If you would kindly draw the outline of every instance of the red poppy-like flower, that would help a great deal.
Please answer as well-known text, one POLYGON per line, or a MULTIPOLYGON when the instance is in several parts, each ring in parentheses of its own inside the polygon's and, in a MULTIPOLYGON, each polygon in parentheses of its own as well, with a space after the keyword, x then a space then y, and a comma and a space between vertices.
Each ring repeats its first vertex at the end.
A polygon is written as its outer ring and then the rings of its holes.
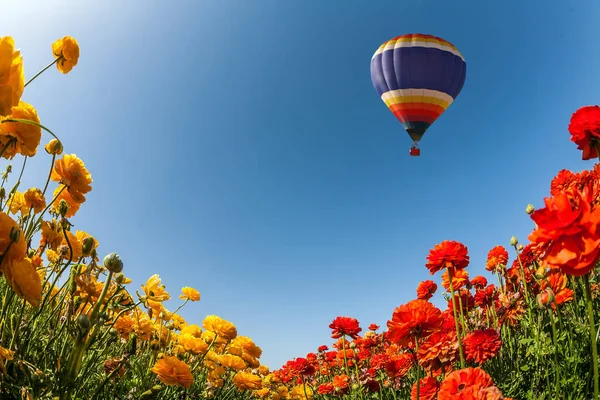
POLYGON ((409 302, 396 308, 391 319, 387 323, 388 330, 387 337, 389 341, 397 343, 401 345, 405 345, 417 338, 423 338, 440 329, 442 325, 442 320, 441 311, 431 303, 425 300, 417 299, 409 302))
POLYGON ((582 190, 589 178, 590 174, 584 172, 586 174, 578 174, 566 169, 563 169, 552 179, 550 187, 550 195, 555 196, 556 194, 574 189, 582 190))
POLYGON ((437 290, 437 285, 434 281, 430 280, 426 280, 421 282, 420 282, 417 288, 417 298, 420 299, 425 300, 429 300, 437 290))
POLYGON ((552 303, 552 308, 555 309, 556 305, 560 305, 573 300, 574 296, 574 292, 570 288, 566 288, 568 280, 566 275, 560 271, 556 270, 549 273, 546 280, 542 282, 542 289, 550 288, 555 296, 553 301, 557 304, 552 303))
POLYGON ((385 369, 388 376, 392 378, 401 378, 405 376, 412 367, 414 363, 414 357, 409 353, 402 353, 397 355, 390 357, 388 361, 385 366, 385 369))
POLYGON ((379 354, 374 354, 371 358, 369 362, 371 367, 377 370, 384 369, 386 364, 389 360, 389 356, 387 354, 381 353, 377 353, 379 354))
MULTIPOLYGON (((435 378, 429 376, 420 380, 419 397, 420 400, 436 400, 436 398, 440 384, 435 378)), ((416 391, 417 387, 417 383, 415 382, 412 387, 411 394, 411 400, 416 400, 417 398, 416 391)))
MULTIPOLYGON (((467 271, 463 269, 461 271, 460 269, 453 272, 452 281, 452 286, 455 291, 460 289, 468 285, 469 281, 469 276, 467 271)), ((449 274, 450 270, 446 269, 442 275, 442 285, 446 290, 446 291, 450 292, 450 283, 449 274)))
POLYGON ((506 266, 508 259, 508 253, 506 249, 502 246, 494 246, 489 252, 487 257, 486 266, 486 270, 493 272, 497 272, 501 267, 499 266, 506 266))
POLYGON ((320 384, 317 390, 318 393, 324 395, 330 394, 333 393, 334 389, 334 388, 333 384, 330 383, 320 384))
POLYGON ((326 352, 324 351, 328 350, 328 346, 326 345, 322 345, 318 347, 318 352, 326 352))
POLYGON ((588 160, 599 156, 596 146, 600 141, 600 107, 596 105, 594 106, 584 106, 579 109, 572 115, 568 129, 571 134, 571 138, 570 140, 577 144, 579 150, 582 150, 582 160, 588 160))
POLYGON ((502 343, 500 336, 496 330, 492 329, 486 329, 484 330, 478 330, 468 333, 463 339, 463 346, 465 355, 467 360, 476 362, 478 364, 482 364, 486 361, 496 356, 500 350, 502 343))
POLYGON ((377 331, 379 328, 380 327, 376 324, 373 323, 369 325, 368 329, 372 331, 377 331))
POLYGON ((354 340, 362 330, 362 328, 360 328, 358 320, 350 317, 344 317, 340 316, 335 318, 329 326, 333 330, 331 338, 339 338, 345 335, 349 336, 354 340))
POLYGON ((477 306, 481 307, 492 306, 494 302, 498 297, 498 293, 495 289, 495 285, 492 284, 482 289, 477 289, 474 297, 474 301, 477 306))
POLYGON ((487 280, 485 277, 481 276, 477 276, 471 279, 471 284, 477 289, 483 289, 486 285, 487 287, 487 280))
POLYGON ((419 345, 418 354, 418 361, 422 368, 429 374, 435 376, 439 376, 443 373, 447 373, 451 371, 456 360, 459 354, 457 337, 455 331, 449 332, 435 332, 419 345))
MULTIPOLYGON (((465 289, 454 292, 455 303, 456 302, 457 311, 461 310, 466 313, 474 308, 475 304, 474 298, 470 291, 465 289)), ((448 307, 453 313, 454 305, 452 299, 452 295, 448 300, 448 307)))
POLYGON ((501 395, 495 386, 491 377, 483 370, 479 368, 465 368, 463 369, 454 371, 447 375, 445 379, 440 386, 438 394, 438 400, 475 399, 502 399, 495 395, 501 395))
POLYGON ((545 198, 545 207, 531 213, 531 217, 539 227, 530 234, 529 239, 532 243, 543 243, 547 245, 546 251, 543 260, 545 266, 551 269, 559 268, 568 275, 581 276, 586 274, 594 268, 600 254, 600 207, 592 211, 591 204, 593 198, 592 188, 586 186, 583 191, 573 190, 566 192, 561 192, 550 198, 545 198))
POLYGON ((427 267, 432 275, 445 268, 454 270, 466 268, 469 263, 468 248, 460 242, 447 240, 435 245, 433 249, 431 249, 427 259, 426 267, 427 267))

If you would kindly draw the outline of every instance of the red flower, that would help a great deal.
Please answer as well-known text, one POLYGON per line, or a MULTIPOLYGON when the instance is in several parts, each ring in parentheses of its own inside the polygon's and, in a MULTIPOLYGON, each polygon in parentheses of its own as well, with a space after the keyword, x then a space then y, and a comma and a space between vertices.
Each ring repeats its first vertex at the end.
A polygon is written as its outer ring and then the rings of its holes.
POLYGON ((405 345, 417 338, 423 338, 440 329, 442 325, 442 320, 441 311, 431 303, 425 300, 417 299, 409 302, 396 308, 391 319, 387 323, 388 330, 387 339, 401 345, 405 345))
POLYGON ((471 284, 477 289, 483 289, 486 285, 487 287, 487 280, 485 277, 481 276, 477 276, 471 279, 471 284))
POLYGON ((333 386, 337 389, 343 392, 347 389, 348 389, 350 383, 350 379, 347 375, 343 374, 339 375, 334 376, 333 381, 333 386))
POLYGON ((385 366, 386 372, 390 378, 401 378, 405 376, 412 367, 414 363, 414 357, 409 353, 403 353, 391 357, 388 361, 385 366))
POLYGON ((317 390, 318 393, 324 395, 330 394, 334 391, 334 387, 333 384, 330 383, 320 384, 317 390))
POLYGON ((466 335, 463 340, 463 344, 465 355, 467 360, 476 362, 478 364, 482 364, 486 361, 496 356, 501 348, 502 342, 497 331, 493 329, 487 329, 483 330, 477 330, 466 335))
POLYGON ((418 361, 422 368, 429 374, 436 376, 450 372, 459 354, 457 338, 455 330, 446 333, 440 332, 432 333, 423 343, 419 345, 418 354, 418 361))
POLYGON ((467 267, 469 263, 469 259, 467 247, 460 242, 447 240, 435 245, 428 255, 426 266, 430 271, 431 275, 445 268, 452 269, 462 269, 467 267))
POLYGON ((477 400, 481 399, 490 400, 502 399, 501 394, 494 384, 492 379, 486 372, 479 368, 467 368, 454 371, 447 375, 445 379, 440 386, 438 396, 438 400, 452 400, 461 399, 477 400))
MULTIPOLYGON (((420 400, 436 400, 437 393, 439 388, 440 384, 435 378, 429 376, 420 380, 419 397, 420 400)), ((417 383, 415 382, 412 387, 411 394, 411 400, 416 400, 416 395, 417 383)))
POLYGON ((327 350, 328 350, 328 346, 324 345, 322 345, 318 347, 318 352, 323 352, 327 350))
POLYGON ((532 243, 544 243, 548 246, 543 259, 545 266, 551 269, 559 268, 568 275, 581 276, 586 274, 594 268, 600 253, 600 207, 593 211, 591 207, 593 192, 591 186, 586 186, 583 191, 575 190, 557 193, 554 197, 544 199, 546 207, 532 212, 531 217, 539 227, 528 236, 532 243))
POLYGON ((571 141, 578 145, 578 149, 583 151, 582 156, 583 161, 598 157, 596 145, 600 140, 600 107, 596 105, 594 106, 585 106, 580 108, 572 115, 568 129, 571 134, 571 141))
POLYGON ((359 323, 356 319, 349 317, 341 317, 341 316, 334 319, 332 323, 328 326, 333 330, 331 338, 339 338, 345 335, 349 335, 352 339, 356 339, 358 335, 363 329, 359 327, 359 323))
MULTIPOLYGON (((452 277, 452 286, 455 292, 456 291, 468 285, 469 281, 469 276, 467 271, 463 269, 463 270, 454 270, 452 277)), ((446 291, 450 292, 450 287, 449 272, 452 270, 446 270, 442 275, 442 285, 446 290, 446 291)))
POLYGON ((486 270, 493 272, 497 272, 501 267, 501 265, 506 266, 508 259, 508 253, 506 249, 502 246, 496 246, 489 251, 486 263, 486 270))
POLYGON ((376 324, 373 323, 369 325, 368 329, 372 331, 377 331, 379 328, 380 327, 376 324))
POLYGON ((421 281, 417 288, 417 298, 420 299, 425 300, 429 300, 437 290, 437 285, 434 281, 430 280, 421 281))
POLYGON ((474 297, 474 301, 477 306, 481 307, 492 306, 494 302, 498 297, 498 293, 495 289, 495 285, 491 284, 483 289, 477 289, 474 297))

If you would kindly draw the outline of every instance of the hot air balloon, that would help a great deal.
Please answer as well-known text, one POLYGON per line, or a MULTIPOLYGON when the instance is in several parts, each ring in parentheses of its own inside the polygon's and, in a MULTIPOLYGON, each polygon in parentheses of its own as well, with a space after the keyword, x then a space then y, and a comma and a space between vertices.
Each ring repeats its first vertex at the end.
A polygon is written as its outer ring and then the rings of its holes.
POLYGON ((446 40, 427 34, 406 34, 392 39, 382 44, 373 55, 371 62, 371 78, 377 92, 393 114, 398 118, 413 141, 409 155, 420 156, 419 142, 427 130, 451 104, 459 94, 464 84, 466 76, 466 62, 456 47, 446 40))

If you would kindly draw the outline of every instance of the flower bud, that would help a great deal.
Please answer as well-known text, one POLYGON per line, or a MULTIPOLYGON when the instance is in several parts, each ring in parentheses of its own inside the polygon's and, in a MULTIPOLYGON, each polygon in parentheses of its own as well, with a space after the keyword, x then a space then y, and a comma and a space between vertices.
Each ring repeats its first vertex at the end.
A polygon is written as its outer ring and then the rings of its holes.
POLYGON ((547 288, 547 289, 539 293, 536 297, 536 302, 538 306, 540 309, 544 309, 548 307, 553 302, 555 298, 554 293, 550 288, 547 288))
POLYGON ((116 276, 115 280, 117 284, 122 284, 125 278, 123 274, 122 273, 118 273, 116 276))
POLYGON ((87 316, 88 315, 82 314, 77 318, 77 322, 82 331, 86 332, 89 330, 90 326, 90 322, 87 316))
POLYGON ((63 199, 61 199, 59 203, 57 208, 59 213, 62 217, 64 217, 68 211, 69 207, 67 202, 63 199))
POLYGON ((1 188, 0 189, 0 199, 4 199, 6 196, 6 191, 4 187, 3 187, 1 188))
POLYGON ((123 263, 118 254, 113 252, 113 253, 108 254, 103 261, 105 269, 106 268, 110 271, 114 273, 118 273, 122 271, 123 267, 123 263))
POLYGON ((524 248, 525 247, 521 244, 518 244, 517 246, 517 250, 522 251, 524 248))
POLYGON ((518 243, 518 239, 514 236, 512 236, 510 240, 510 245, 512 246, 516 246, 518 243))
POLYGON ((546 274, 546 268, 542 265, 540 265, 536 270, 535 274, 538 279, 542 279, 545 278, 546 274))
POLYGON ((48 142, 45 147, 46 152, 49 154, 58 155, 62 154, 63 150, 63 146, 61 142, 55 138, 54 138, 48 142))
POLYGON ((6 167, 6 171, 7 173, 11 173, 12 171, 12 165, 10 164, 6 167))
POLYGON ((533 205, 529 204, 526 207, 526 213, 530 215, 534 212, 535 209, 533 205))
POLYGON ((350 344, 350 348, 352 349, 356 348, 356 344, 355 342, 351 342, 350 344))
POLYGON ((84 256, 85 256, 89 255, 95 242, 93 237, 89 236, 83 239, 82 246, 82 251, 84 256))

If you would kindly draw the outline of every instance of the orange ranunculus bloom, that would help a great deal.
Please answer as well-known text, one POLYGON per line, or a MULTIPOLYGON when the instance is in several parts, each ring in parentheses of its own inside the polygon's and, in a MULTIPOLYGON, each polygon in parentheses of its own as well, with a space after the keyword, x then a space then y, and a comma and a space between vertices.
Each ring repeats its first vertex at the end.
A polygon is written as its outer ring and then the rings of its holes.
MULTIPOLYGON (((20 154, 26 156, 34 156, 40 143, 42 132, 39 126, 27 123, 19 122, 9 122, 3 121, 0 124, 0 135, 10 137, 16 139, 15 146, 15 150, 20 154)), ((7 119, 18 119, 27 120, 39 124, 40 120, 34 107, 28 103, 20 101, 17 106, 12 107, 11 114, 7 119)), ((5 155, 10 153, 6 152, 5 155)))
POLYGON ((483 330, 478 330, 468 333, 463 339, 463 345, 466 359, 481 365, 488 360, 496 356, 500 350, 502 343, 500 336, 496 330, 492 329, 487 329, 483 330))
POLYGON ((445 379, 440 386, 438 396, 438 400, 475 399, 487 399, 500 400, 502 397, 495 397, 498 393, 497 389, 494 385, 492 378, 483 370, 479 368, 466 368, 454 371, 447 375, 445 379))
POLYGON ((350 384, 350 377, 344 374, 340 374, 342 375, 338 375, 334 376, 332 381, 333 385, 336 389, 340 389, 343 390, 348 388, 350 384))
POLYGON ((151 370, 151 371, 157 375, 159 380, 166 385, 171 386, 176 385, 188 388, 190 387, 194 379, 191 373, 190 368, 185 362, 179 360, 177 357, 165 355, 163 358, 159 359, 151 370))
POLYGON ((546 280, 542 281, 542 289, 551 288, 555 296, 554 300, 556 305, 553 302, 552 306, 555 310, 557 304, 560 305, 573 300, 574 296, 574 292, 570 288, 566 288, 568 280, 566 275, 560 271, 556 270, 550 272, 547 277, 546 280))
POLYGON ((350 317, 346 317, 338 316, 332 322, 329 326, 333 331, 331 337, 334 338, 339 338, 344 335, 348 335, 354 340, 362 330, 362 328, 360 328, 358 320, 350 317))
POLYGON ((219 339, 232 340, 237 336, 237 329, 234 324, 219 317, 214 315, 208 315, 203 321, 203 327, 208 331, 216 333, 219 337, 219 339))
POLYGON ((487 257, 486 266, 486 270, 493 272, 497 272, 501 267, 499 266, 506 266, 508 261, 508 253, 506 249, 502 246, 496 246, 490 250, 487 257))
POLYGON ((451 371, 456 360, 459 354, 456 332, 454 330, 447 332, 435 332, 419 345, 418 354, 418 361, 422 368, 429 374, 434 376, 438 376, 451 371))
POLYGON ((46 206, 46 201, 43 194, 41 190, 37 188, 30 188, 24 193, 23 198, 24 196, 25 205, 29 208, 33 208, 34 213, 40 213, 46 206))
MULTIPOLYGON (((461 289, 469 284, 469 276, 467 271, 463 269, 459 269, 453 271, 452 280, 453 288, 455 291, 461 289)), ((442 275, 442 285, 446 290, 446 291, 450 292, 450 287, 449 272, 452 270, 446 269, 442 275)))
POLYGON ((240 371, 236 373, 232 380, 233 383, 236 388, 241 391, 248 390, 259 390, 262 386, 262 381, 261 377, 252 373, 240 371))
POLYGON ((436 272, 446 268, 452 270, 463 269, 467 267, 469 263, 469 259, 467 247, 460 242, 447 240, 435 245, 433 249, 431 249, 427 259, 426 267, 430 270, 431 276, 436 272))
POLYGON ((531 214, 531 218, 535 221, 538 227, 530 234, 529 239, 533 244, 546 243, 547 247, 543 260, 544 265, 551 269, 559 268, 568 275, 581 276, 586 274, 594 268, 600 254, 600 206, 593 211, 591 204, 593 198, 592 187, 586 186, 583 191, 575 190, 557 193, 555 196, 545 199, 545 207, 535 211, 531 214))
POLYGON ((60 58, 57 63, 57 68, 61 73, 66 74, 70 72, 75 65, 77 65, 80 54, 80 49, 76 39, 69 36, 66 36, 55 41, 52 45, 52 51, 55 58, 60 58))
POLYGON ((437 285, 434 281, 430 280, 426 280, 421 282, 420 282, 417 288, 417 298, 420 299, 425 300, 429 300, 437 290, 437 285))
POLYGON ((410 353, 402 353, 396 355, 390 356, 385 364, 385 370, 387 375, 391 378, 401 378, 405 376, 414 364, 414 356, 410 353))
MULTIPOLYGON (((52 196, 57 198, 52 205, 53 210, 58 213, 61 201, 61 200, 65 200, 67 207, 65 218, 72 218, 76 214, 80 207, 82 203, 74 199, 71 195, 67 188, 64 187, 64 185, 59 185, 55 190, 52 196)), ((76 196, 79 200, 83 199, 85 202, 85 197, 81 196, 76 196)))
POLYGON ((157 274, 153 274, 142 287, 143 290, 148 300, 159 302, 165 301, 170 299, 170 294, 166 290, 165 285, 161 283, 161 277, 157 274))
POLYGON ((7 36, 5 37, 0 37, 0 117, 10 114, 12 107, 18 105, 24 89, 25 80, 23 64, 23 59, 19 50, 15 49, 13 37, 7 36))
POLYGON ((486 285, 487 287, 487 280, 485 277, 481 276, 477 276, 471 279, 471 283, 475 289, 483 289, 486 285))
POLYGON ((424 338, 441 328, 442 322, 441 311, 431 303, 425 300, 417 299, 409 302, 396 308, 392 316, 392 319, 387 322, 388 332, 387 337, 390 341, 401 345, 405 345, 417 338, 424 338))
MULTIPOLYGON (((435 377, 428 376, 428 377, 419 380, 420 385, 419 390, 419 400, 436 400, 440 384, 435 377)), ((411 394, 411 400, 416 400, 417 398, 416 394, 417 390, 417 383, 415 382, 412 387, 411 394)))
POLYGON ((196 289, 189 287, 183 287, 182 289, 182 293, 179 297, 184 300, 187 300, 195 302, 200 300, 200 293, 196 289))
POLYGON ((596 144, 600 142, 600 107, 596 105, 594 106, 585 106, 580 108, 572 115, 568 129, 571 134, 571 141, 578 145, 577 149, 582 150, 582 159, 587 160, 598 157, 598 152, 596 146, 596 144))
POLYGON ((51 179, 68 187, 69 192, 74 201, 81 203, 85 202, 85 194, 91 191, 92 178, 83 161, 74 154, 65 154, 62 158, 55 161, 54 167, 51 173, 51 179))
POLYGON ((23 298, 33 306, 37 306, 38 305, 42 295, 42 288, 41 279, 35 268, 32 264, 30 258, 23 258, 21 259, 9 259, 3 270, 8 282, 19 297, 23 298))
POLYGON ((3 254, 2 264, 0 266, 0 270, 4 269, 5 265, 12 260, 20 260, 26 257, 27 246, 24 239, 24 234, 13 219, 4 212, 0 212, 0 254, 3 254))

